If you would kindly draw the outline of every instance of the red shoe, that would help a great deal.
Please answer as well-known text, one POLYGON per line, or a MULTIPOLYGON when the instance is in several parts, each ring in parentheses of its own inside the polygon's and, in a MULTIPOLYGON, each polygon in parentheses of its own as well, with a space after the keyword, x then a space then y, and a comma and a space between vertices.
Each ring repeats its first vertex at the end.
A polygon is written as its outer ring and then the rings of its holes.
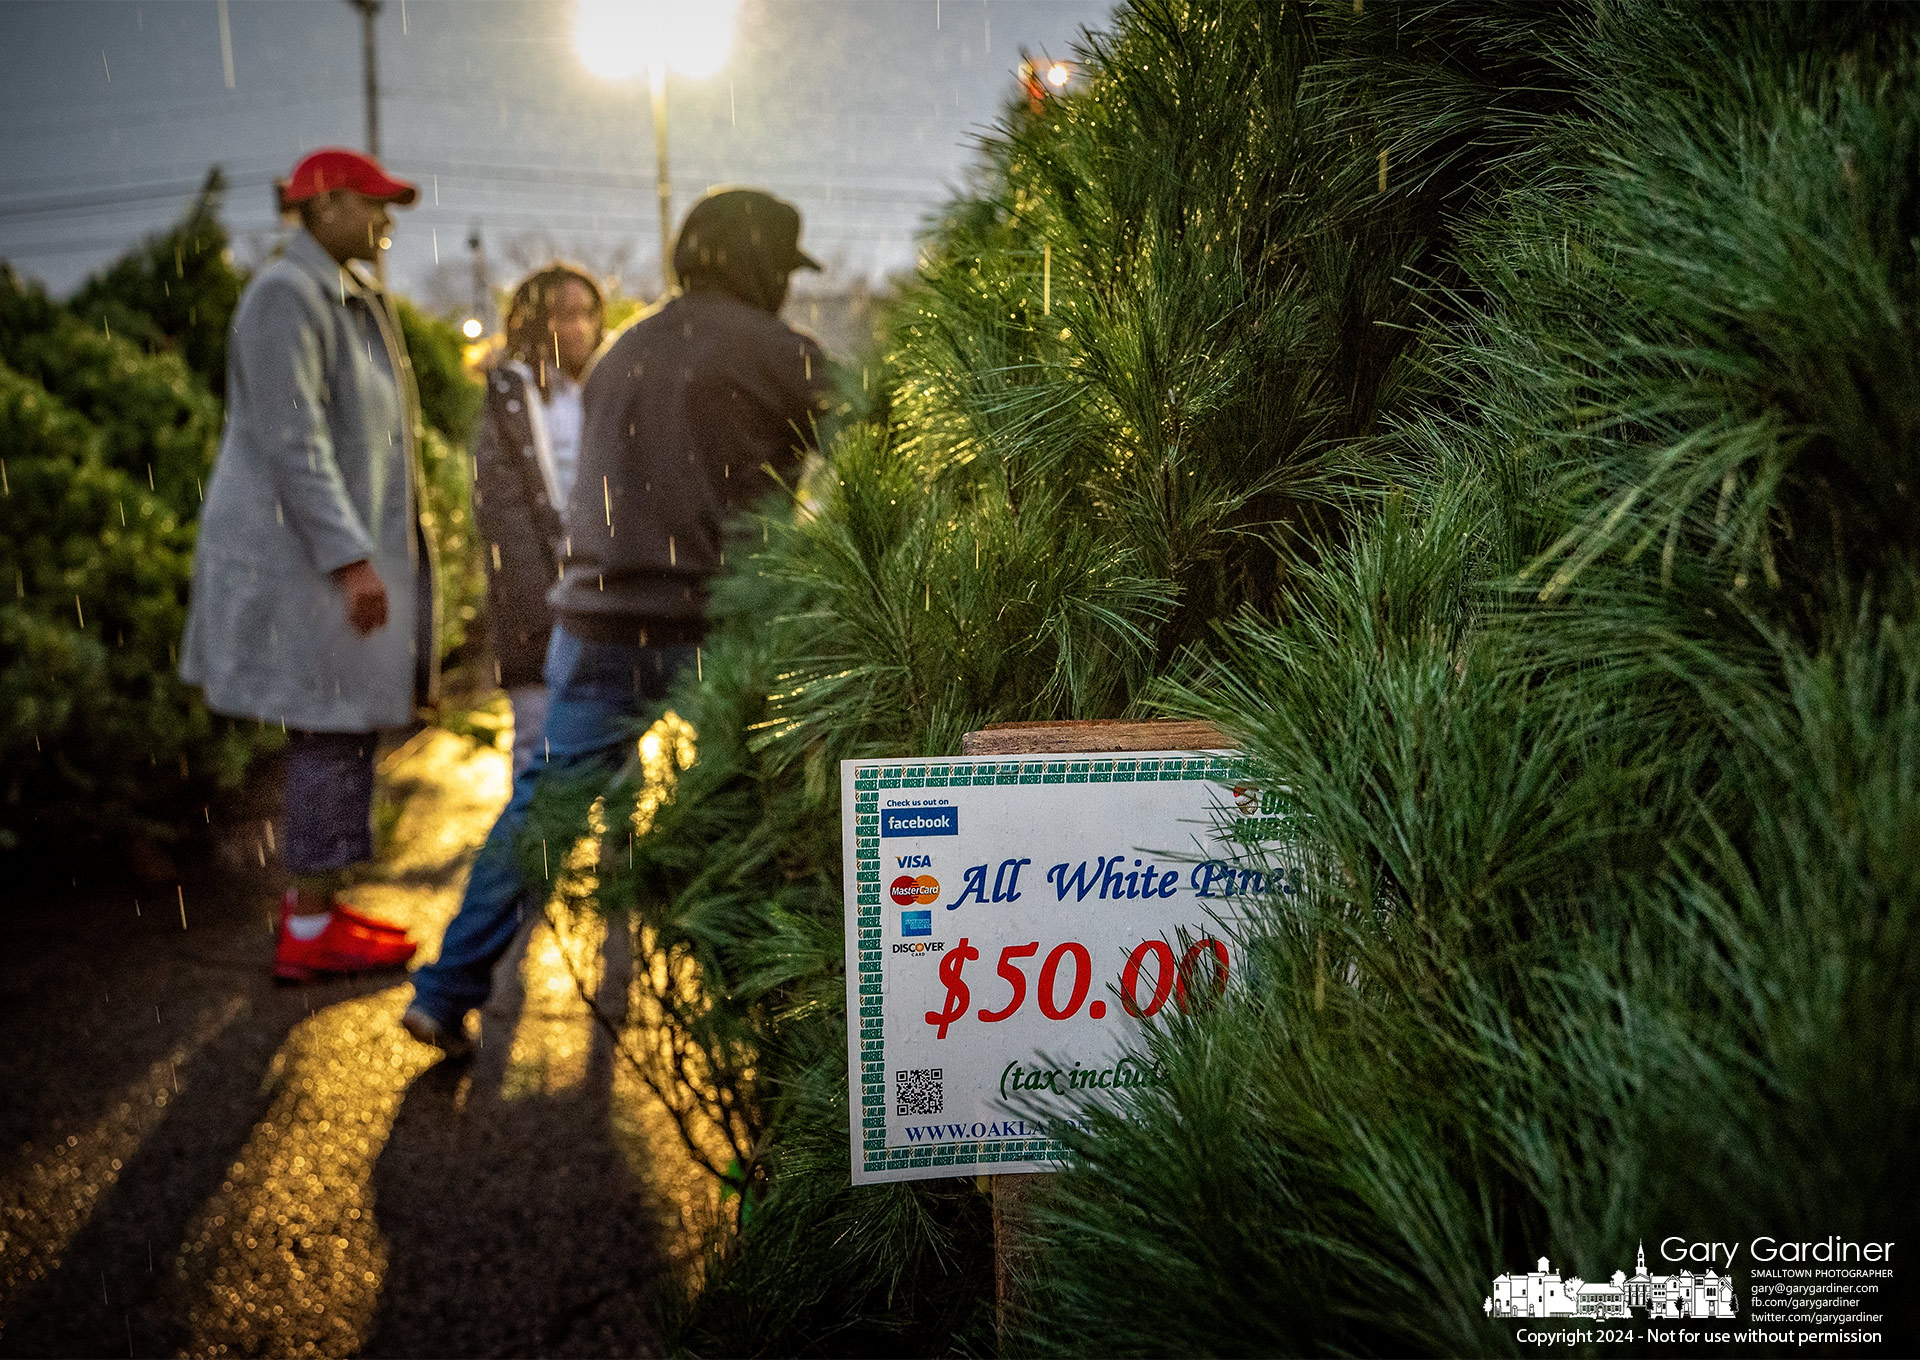
POLYGON ((274 975, 277 980, 304 982, 326 973, 356 973, 398 968, 409 962, 417 947, 414 942, 356 924, 336 909, 319 936, 307 942, 292 935, 283 919, 278 938, 274 975))
MULTIPOLYGON (((404 938, 407 933, 406 927, 366 915, 350 905, 335 899, 332 909, 336 916, 342 917, 352 924, 373 932, 404 938)), ((283 922, 293 913, 296 897, 296 890, 289 886, 283 897, 281 918, 283 922)))

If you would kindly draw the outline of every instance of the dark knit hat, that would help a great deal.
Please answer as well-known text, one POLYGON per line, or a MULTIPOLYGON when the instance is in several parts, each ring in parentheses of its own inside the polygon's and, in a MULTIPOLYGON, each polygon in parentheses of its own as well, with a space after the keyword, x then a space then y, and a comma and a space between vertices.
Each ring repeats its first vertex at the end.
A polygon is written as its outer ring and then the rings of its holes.
POLYGON ((798 247, 802 216, 792 204, 757 189, 727 188, 711 191, 691 208, 682 224, 673 255, 674 271, 688 289, 718 288, 768 311, 777 311, 785 295, 788 275, 800 268, 819 270, 821 265, 798 247))

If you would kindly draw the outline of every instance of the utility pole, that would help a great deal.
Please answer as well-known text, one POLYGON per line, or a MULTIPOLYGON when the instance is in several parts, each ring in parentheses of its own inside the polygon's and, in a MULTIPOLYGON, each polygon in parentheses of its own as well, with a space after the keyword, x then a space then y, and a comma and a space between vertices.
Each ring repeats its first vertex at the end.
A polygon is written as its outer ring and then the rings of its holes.
MULTIPOLYGON (((348 0, 349 4, 360 11, 362 22, 366 147, 368 154, 377 160, 379 156, 379 112, 376 42, 376 19, 384 0, 348 0)), ((376 250, 374 268, 380 287, 385 290, 387 276, 384 250, 376 250)))
POLYGON ((649 60, 649 84, 656 155, 656 189, 658 205, 663 295, 671 292, 676 282, 672 257, 672 194, 670 174, 667 99, 667 67, 663 56, 656 54, 649 60))
POLYGON ((379 137, 378 88, 375 21, 384 0, 348 0, 349 4, 360 11, 362 22, 366 141, 367 152, 377 160, 380 154, 379 137))
MULTIPOLYGON (((490 328, 492 320, 492 302, 485 251, 480 225, 476 223, 471 227, 468 244, 471 253, 472 317, 480 323, 482 335, 490 328)), ((468 339, 478 339, 471 335, 468 339)))

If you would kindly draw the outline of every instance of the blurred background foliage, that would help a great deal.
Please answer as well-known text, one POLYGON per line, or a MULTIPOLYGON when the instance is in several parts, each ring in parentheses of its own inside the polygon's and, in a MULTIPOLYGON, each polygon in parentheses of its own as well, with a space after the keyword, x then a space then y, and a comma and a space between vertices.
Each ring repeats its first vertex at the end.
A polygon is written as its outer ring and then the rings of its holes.
MULTIPOLYGON (((1510 1353, 1514 1338, 1482 1311, 1494 1275, 1547 1257, 1590 1280, 1629 1265, 1643 1235, 1890 1240, 1920 1189, 1905 1149, 1919 1132, 1920 647, 1914 531, 1920 18, 1897 6, 1131 1, 1086 45, 1070 92, 1009 111, 847 388, 855 414, 798 498, 741 527, 702 674, 674 703, 699 736, 692 767, 634 781, 649 816, 576 892, 630 918, 666 984, 645 1000, 678 1049, 651 1071, 752 1209, 722 1229, 673 1320, 675 1345, 696 1354, 1055 1354, 1510 1353), (956 753, 961 734, 996 720, 1200 716, 1223 726, 1289 794, 1308 879, 1250 928, 1251 978, 1218 1009, 1143 1033, 1168 1081, 1076 1133, 1074 1165, 1038 1187, 1021 1309, 995 1328, 989 1203, 968 1180, 850 1188, 837 762, 846 757, 956 753)), ((1885 1295, 1887 1336, 1916 1339, 1912 1301, 1885 1295)), ((608 825, 597 817, 554 804, 542 836, 608 825)))
MULTIPOLYGON (((175 675, 198 511, 220 438, 228 329, 246 278, 234 265, 218 215, 222 181, 217 168, 179 223, 92 278, 65 304, 0 266, 0 571, 0 850, 25 869, 67 865, 78 848, 153 867, 177 841, 206 831, 212 805, 236 791, 254 758, 279 746, 280 734, 214 717, 175 675)), ((444 577, 442 654, 462 660, 485 588, 472 536, 466 447, 481 401, 451 325, 400 302, 399 310, 422 398, 428 522, 444 577)))

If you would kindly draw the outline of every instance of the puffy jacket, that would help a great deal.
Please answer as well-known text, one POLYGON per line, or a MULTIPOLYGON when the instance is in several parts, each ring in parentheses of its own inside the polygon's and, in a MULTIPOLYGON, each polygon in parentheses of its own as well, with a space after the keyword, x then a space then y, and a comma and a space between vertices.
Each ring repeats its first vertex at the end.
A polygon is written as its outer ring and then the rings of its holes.
POLYGON ((498 667, 497 684, 507 687, 540 682, 553 617, 546 596, 558 579, 565 546, 560 507, 553 500, 554 473, 535 414, 541 396, 522 365, 501 362, 488 375, 485 407, 474 441, 474 513, 487 572, 489 637, 498 667))

